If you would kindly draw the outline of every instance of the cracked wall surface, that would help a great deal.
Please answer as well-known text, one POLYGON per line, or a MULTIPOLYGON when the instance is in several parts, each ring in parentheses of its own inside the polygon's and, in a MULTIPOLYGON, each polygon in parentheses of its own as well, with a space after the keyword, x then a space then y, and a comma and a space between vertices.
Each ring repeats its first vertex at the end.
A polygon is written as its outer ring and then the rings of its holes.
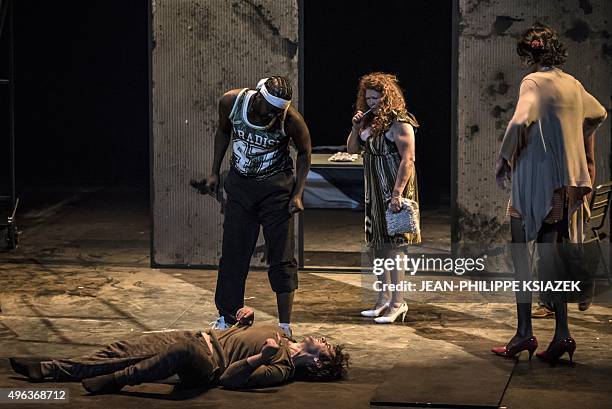
MULTIPOLYGON (((459 240, 463 242, 500 243, 508 240, 509 234, 505 213, 509 194, 498 189, 495 183, 494 168, 501 139, 516 104, 520 80, 528 73, 521 64, 515 50, 516 39, 521 32, 537 21, 550 25, 558 31, 569 52, 569 58, 563 70, 575 76, 610 112, 612 89, 612 37, 612 2, 605 0, 544 0, 537 2, 526 0, 460 0, 458 67, 458 149, 457 153, 458 171, 458 226, 459 240)), ((610 179, 610 117, 597 133, 597 184, 610 179)))
MULTIPOLYGON (((152 71, 153 80, 152 157, 153 231, 152 262, 161 265, 216 265, 220 256, 223 218, 219 203, 209 196, 197 195, 189 185, 190 179, 201 179, 209 175, 212 166, 214 134, 217 124, 217 106, 220 95, 232 88, 254 87, 260 78, 272 75, 284 75, 292 80, 296 107, 298 98, 298 9, 296 0, 152 0, 153 18, 152 25, 154 40, 152 71)), ((254 266, 262 264, 263 249, 261 239, 253 261, 254 266)), ((228 169, 227 157, 223 169, 228 169)))

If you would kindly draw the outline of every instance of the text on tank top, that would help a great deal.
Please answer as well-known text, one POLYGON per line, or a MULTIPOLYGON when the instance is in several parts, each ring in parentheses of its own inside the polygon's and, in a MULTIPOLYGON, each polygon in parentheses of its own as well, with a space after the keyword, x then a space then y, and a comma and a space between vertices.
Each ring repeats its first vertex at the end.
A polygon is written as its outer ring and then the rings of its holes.
MULTIPOLYGON (((237 97, 229 117, 232 124, 232 153, 231 166, 239 173, 247 177, 257 179, 263 179, 281 171, 294 168, 290 154, 288 136, 284 133, 284 122, 279 126, 275 126, 277 119, 264 126, 253 125, 249 122, 247 113, 249 101, 258 91, 243 89, 237 97)), ((284 121, 284 116, 280 121, 284 121)))

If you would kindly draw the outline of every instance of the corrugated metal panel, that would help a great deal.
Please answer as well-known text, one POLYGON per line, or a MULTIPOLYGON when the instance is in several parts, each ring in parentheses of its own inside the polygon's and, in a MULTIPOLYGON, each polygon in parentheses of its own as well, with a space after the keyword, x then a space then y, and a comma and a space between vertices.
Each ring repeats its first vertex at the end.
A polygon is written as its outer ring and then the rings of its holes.
MULTIPOLYGON (((458 67, 458 203, 460 240, 474 242, 506 242, 508 233, 504 218, 508 195, 495 187, 494 168, 501 138, 514 110, 520 81, 527 71, 521 64, 515 51, 516 37, 536 21, 550 25, 557 30, 568 47, 570 55, 565 70, 575 76, 609 109, 612 86, 612 57, 603 50, 611 48, 610 39, 606 37, 611 31, 612 2, 605 0, 592 0, 585 2, 570 0, 548 0, 536 2, 528 0, 502 1, 460 0, 458 67), (580 5, 592 5, 592 10, 580 5)), ((598 158, 597 180, 601 182, 610 179, 610 119, 598 132, 597 144, 598 158)))
MULTIPOLYGON (((152 172, 153 194, 153 230, 152 261, 158 265, 216 265, 220 256, 223 218, 219 204, 211 198, 197 195, 189 185, 190 178, 202 179, 208 175, 212 166, 214 135, 217 124, 217 103, 221 95, 229 89, 255 86, 260 78, 271 75, 283 75, 292 78, 297 107, 298 73, 297 62, 298 12, 296 0, 153 0, 153 29, 154 41, 152 74, 153 78, 153 163, 152 172)), ((260 264, 261 253, 253 264, 260 264)), ((227 158, 223 169, 228 168, 227 158)))

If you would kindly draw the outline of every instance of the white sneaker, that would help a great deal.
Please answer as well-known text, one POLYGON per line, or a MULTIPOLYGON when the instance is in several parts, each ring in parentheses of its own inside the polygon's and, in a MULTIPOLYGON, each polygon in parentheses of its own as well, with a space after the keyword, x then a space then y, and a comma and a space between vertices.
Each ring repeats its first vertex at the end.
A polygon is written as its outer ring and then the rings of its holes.
POLYGON ((230 328, 230 327, 225 321, 223 316, 220 316, 214 321, 210 323, 210 327, 213 329, 224 330, 230 328))
POLYGON ((279 323, 278 326, 283 330, 287 337, 292 338, 292 330, 290 324, 283 323, 279 323))

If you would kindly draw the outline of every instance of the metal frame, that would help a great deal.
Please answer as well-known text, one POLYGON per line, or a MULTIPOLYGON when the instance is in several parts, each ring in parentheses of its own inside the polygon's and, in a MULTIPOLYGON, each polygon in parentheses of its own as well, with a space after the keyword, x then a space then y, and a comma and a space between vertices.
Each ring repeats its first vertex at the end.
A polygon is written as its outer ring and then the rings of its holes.
MULTIPOLYGON (((299 92, 298 108, 299 112, 304 116, 305 100, 305 79, 304 70, 305 66, 304 43, 305 36, 304 15, 305 0, 298 0, 298 94, 299 92)), ((298 268, 303 270, 305 261, 304 250, 304 221, 303 212, 299 212, 297 216, 297 241, 298 263, 298 268)))
POLYGON ((14 4, 13 0, 0 0, 1 9, 0 16, 0 39, 5 33, 5 22, 8 39, 8 78, 4 79, 0 79, 0 85, 4 85, 8 86, 9 97, 8 110, 9 119, 8 123, 9 127, 9 184, 10 184, 8 196, 0 196, 0 201, 8 202, 10 206, 10 213, 6 218, 6 223, 4 223, 4 214, 0 223, 0 228, 4 228, 7 230, 6 241, 7 247, 10 249, 17 247, 19 234, 16 224, 16 214, 19 201, 16 195, 15 166, 15 131, 14 108, 15 103, 14 74, 14 4))
POLYGON ((148 78, 147 90, 148 104, 149 141, 149 191, 150 245, 149 255, 151 268, 161 267, 155 262, 154 245, 154 200, 155 202, 154 176, 153 172, 154 166, 154 150, 153 127, 153 64, 152 56, 154 47, 153 30, 153 17, 152 0, 147 1, 147 24, 148 48, 147 52, 148 68, 147 72, 148 78))
POLYGON ((612 181, 596 186, 593 190, 592 196, 589 205, 591 212, 596 209, 603 209, 603 213, 601 215, 601 221, 595 226, 590 226, 589 228, 594 236, 583 243, 585 244, 595 242, 597 245, 600 258, 607 276, 608 283, 612 286, 612 273, 604 255, 601 244, 601 240, 606 238, 605 233, 600 233, 600 231, 606 227, 606 222, 609 223, 608 216, 612 199, 612 181), (605 198, 604 201, 600 199, 605 198))
POLYGON ((452 40, 451 51, 452 55, 451 60, 451 138, 451 181, 450 188, 451 194, 450 198, 451 216, 451 254, 453 258, 457 255, 457 244, 459 240, 459 227, 458 222, 459 214, 457 197, 458 199, 458 67, 459 27, 460 9, 459 4, 459 0, 452 0, 452 40))

